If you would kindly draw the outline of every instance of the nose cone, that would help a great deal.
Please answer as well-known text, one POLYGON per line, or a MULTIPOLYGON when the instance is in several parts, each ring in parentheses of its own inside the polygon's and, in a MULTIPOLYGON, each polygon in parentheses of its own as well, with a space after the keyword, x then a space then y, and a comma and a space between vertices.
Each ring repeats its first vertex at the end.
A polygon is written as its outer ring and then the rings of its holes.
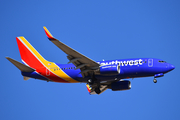
POLYGON ((171 64, 169 64, 169 69, 170 71, 176 68, 175 67, 175 66, 171 64))

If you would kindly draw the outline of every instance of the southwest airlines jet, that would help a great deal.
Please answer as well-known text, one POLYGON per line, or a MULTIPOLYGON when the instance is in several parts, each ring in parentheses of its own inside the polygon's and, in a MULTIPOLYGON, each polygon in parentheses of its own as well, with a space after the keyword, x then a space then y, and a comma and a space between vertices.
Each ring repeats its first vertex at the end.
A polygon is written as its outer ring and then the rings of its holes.
POLYGON ((45 32, 49 40, 53 43, 64 52, 67 54, 67 59, 69 60, 68 64, 62 64, 50 62, 43 58, 29 42, 23 37, 16 37, 17 42, 21 57, 22 63, 15 60, 9 57, 5 57, 20 70, 24 78, 24 80, 28 80, 29 78, 33 78, 48 81, 64 83, 88 83, 86 84, 89 94, 100 94, 109 88, 113 91, 118 91, 127 90, 131 89, 131 82, 125 79, 143 77, 155 76, 153 82, 155 83, 157 82, 156 78, 161 77, 175 68, 173 65, 166 62, 160 59, 148 58, 141 58, 123 59, 119 59, 103 61, 95 61, 87 57, 68 46, 55 38, 51 34, 45 26, 44 28, 45 32))

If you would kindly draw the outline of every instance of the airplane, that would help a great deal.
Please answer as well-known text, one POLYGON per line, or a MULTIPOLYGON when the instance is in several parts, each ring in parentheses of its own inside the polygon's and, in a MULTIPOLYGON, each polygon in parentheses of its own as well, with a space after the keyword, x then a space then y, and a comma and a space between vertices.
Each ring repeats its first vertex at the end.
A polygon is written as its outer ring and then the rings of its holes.
POLYGON ((49 81, 53 82, 68 83, 86 83, 87 91, 88 89, 89 94, 100 94, 109 88, 113 91, 120 91, 127 90, 131 89, 131 83, 128 79, 132 78, 147 77, 154 76, 153 82, 155 83, 157 82, 156 78, 161 77, 165 74, 175 69, 175 66, 160 59, 150 58, 142 58, 122 59, 95 61, 87 57, 80 53, 53 37, 46 27, 43 27, 47 37, 53 43, 64 52, 67 54, 67 59, 69 60, 68 64, 61 64, 48 61, 42 57, 32 45, 22 36, 16 38, 16 39, 21 57, 22 63, 15 60, 9 57, 5 57, 20 70, 24 80, 28 80, 29 78, 33 78, 43 80, 49 82, 49 81))

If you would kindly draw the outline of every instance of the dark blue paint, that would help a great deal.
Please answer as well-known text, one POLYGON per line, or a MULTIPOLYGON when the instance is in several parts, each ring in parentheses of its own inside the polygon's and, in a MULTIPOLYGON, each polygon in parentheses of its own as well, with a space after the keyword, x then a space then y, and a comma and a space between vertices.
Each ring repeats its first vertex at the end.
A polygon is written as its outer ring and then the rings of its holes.
POLYGON ((37 79, 44 80, 48 80, 48 79, 42 76, 35 72, 21 72, 22 75, 25 76, 37 79))
MULTIPOLYGON (((144 77, 153 76, 158 77, 162 76, 175 68, 173 65, 165 62, 160 59, 148 58, 135 58, 131 59, 122 59, 103 61, 98 61, 99 64, 108 65, 115 65, 120 64, 120 73, 117 75, 95 75, 96 78, 100 81, 113 81, 116 79, 122 79, 133 78, 144 77), (160 74, 159 76, 157 75, 160 74)), ((89 76, 88 76, 84 78, 82 76, 80 73, 81 72, 80 69, 74 70, 75 66, 72 64, 58 64, 56 63, 65 73, 74 79, 80 82, 87 82, 87 80, 91 77, 89 76)), ((48 79, 40 75, 35 72, 31 72, 33 73, 22 73, 23 76, 25 76, 43 80, 47 80, 48 79)))
POLYGON ((126 80, 122 81, 114 82, 111 84, 111 88, 113 91, 126 90, 130 89, 130 85, 129 87, 130 83, 130 81, 126 80))

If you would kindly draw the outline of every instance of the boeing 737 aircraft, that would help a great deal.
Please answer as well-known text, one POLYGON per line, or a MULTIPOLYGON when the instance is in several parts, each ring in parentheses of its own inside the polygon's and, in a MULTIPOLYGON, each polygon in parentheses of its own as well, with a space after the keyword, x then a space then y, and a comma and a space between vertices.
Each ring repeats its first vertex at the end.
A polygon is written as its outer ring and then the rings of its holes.
POLYGON ((85 56, 68 46, 53 37, 46 27, 44 27, 45 32, 49 40, 53 43, 64 52, 66 53, 69 61, 68 64, 61 64, 47 61, 42 57, 24 37, 16 37, 17 42, 21 57, 22 63, 15 60, 9 57, 5 57, 19 69, 24 77, 24 80, 28 80, 29 78, 33 78, 48 81, 66 83, 86 83, 89 94, 100 94, 106 90, 111 89, 112 91, 116 91, 127 90, 131 89, 131 82, 125 79, 133 78, 144 77, 154 76, 154 83, 157 82, 156 78, 164 76, 164 74, 169 72, 175 68, 172 64, 167 63, 161 59, 147 58, 118 59, 105 61, 99 61, 95 62, 95 61, 85 56))

